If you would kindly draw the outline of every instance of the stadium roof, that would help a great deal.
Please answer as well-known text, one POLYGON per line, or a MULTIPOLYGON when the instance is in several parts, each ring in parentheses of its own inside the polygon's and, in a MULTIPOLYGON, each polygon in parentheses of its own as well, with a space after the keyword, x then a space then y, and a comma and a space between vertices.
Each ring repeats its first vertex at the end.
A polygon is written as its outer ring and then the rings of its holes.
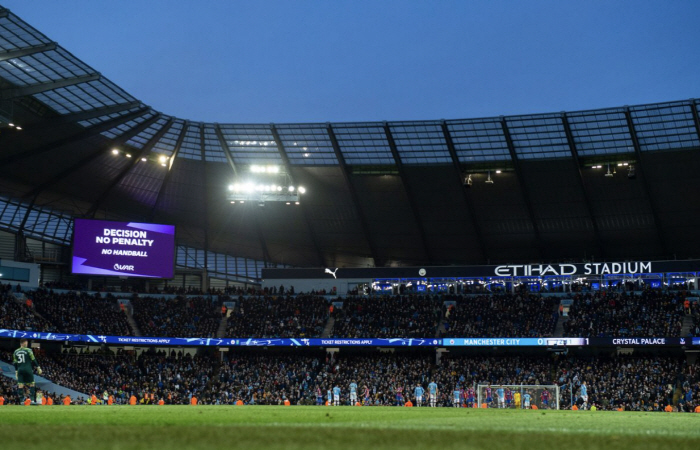
POLYGON ((585 111, 471 119, 400 122, 274 124, 225 124, 200 122, 169 116, 144 104, 8 10, 0 8, 0 193, 30 206, 17 228, 26 228, 30 210, 49 207, 73 216, 177 223, 179 240, 183 245, 279 264, 299 266, 342 266, 460 264, 591 259, 684 258, 700 255, 698 185, 700 169, 700 101, 692 100, 585 111), (225 197, 235 171, 253 164, 275 164, 287 169, 295 183, 309 189, 300 205, 231 205, 225 197), (463 181, 471 174, 472 186, 466 189, 463 181), (21 124, 21 132, 8 123, 21 124))

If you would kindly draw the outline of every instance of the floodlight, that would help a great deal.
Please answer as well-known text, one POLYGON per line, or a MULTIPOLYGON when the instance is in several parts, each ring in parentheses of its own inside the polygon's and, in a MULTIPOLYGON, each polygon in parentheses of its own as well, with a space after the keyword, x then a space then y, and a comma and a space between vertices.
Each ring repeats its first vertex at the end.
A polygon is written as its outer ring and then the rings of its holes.
POLYGON ((463 185, 464 184, 465 187, 471 187, 473 183, 471 176, 471 174, 467 174, 469 175, 465 178, 463 185))

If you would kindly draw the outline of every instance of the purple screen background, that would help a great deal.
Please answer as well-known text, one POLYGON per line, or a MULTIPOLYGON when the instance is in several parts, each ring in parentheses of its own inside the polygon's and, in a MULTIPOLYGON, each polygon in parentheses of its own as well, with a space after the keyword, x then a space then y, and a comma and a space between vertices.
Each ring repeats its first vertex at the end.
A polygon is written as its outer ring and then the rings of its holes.
POLYGON ((175 226, 169 225, 128 222, 121 222, 81 219, 75 219, 74 226, 72 273, 77 274, 122 276, 133 277, 164 278, 172 278, 174 274, 175 240, 175 226), (152 246, 125 245, 112 243, 107 244, 95 242, 97 237, 104 237, 103 229, 130 230, 145 231, 147 235, 146 240, 153 240, 152 246), (102 254, 104 249, 147 252, 147 257, 106 254, 102 254), (133 271, 126 267, 115 267, 118 266, 133 266, 133 271))

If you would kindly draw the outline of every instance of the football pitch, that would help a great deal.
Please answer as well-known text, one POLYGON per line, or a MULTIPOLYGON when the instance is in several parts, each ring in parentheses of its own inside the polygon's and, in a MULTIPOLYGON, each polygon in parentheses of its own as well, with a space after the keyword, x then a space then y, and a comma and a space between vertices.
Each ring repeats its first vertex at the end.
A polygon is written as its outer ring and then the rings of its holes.
POLYGON ((350 449, 358 448, 383 449, 414 448, 467 449, 471 448, 506 449, 595 449, 599 448, 700 449, 700 414, 521 410, 484 410, 437 408, 229 406, 63 406, 43 407, 4 406, 0 408, 0 432, 3 448, 40 449, 215 449, 223 448, 270 449, 350 449))

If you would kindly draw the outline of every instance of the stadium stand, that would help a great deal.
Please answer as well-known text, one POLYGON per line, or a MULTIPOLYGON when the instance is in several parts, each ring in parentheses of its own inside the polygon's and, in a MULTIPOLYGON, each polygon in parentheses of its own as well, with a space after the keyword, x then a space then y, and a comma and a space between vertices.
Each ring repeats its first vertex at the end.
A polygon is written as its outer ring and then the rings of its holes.
POLYGON ((249 337, 272 338, 303 337, 319 337, 327 321, 329 312, 329 304, 323 297, 301 294, 294 296, 258 296, 238 297, 236 304, 236 310, 228 319, 226 337, 249 337))
POLYGON ((16 299, 12 293, 7 292, 0 294, 0 328, 27 331, 43 331, 52 332, 57 331, 56 326, 44 319, 36 315, 33 310, 26 303, 21 303, 16 299))
POLYGON ((66 333, 121 335, 128 336, 132 334, 124 312, 119 309, 116 298, 109 296, 103 298, 99 295, 90 295, 86 293, 78 292, 58 293, 43 289, 39 289, 26 294, 32 301, 37 312, 53 325, 54 330, 66 333))
MULTIPOLYGON (((700 364, 689 366, 683 356, 640 355, 596 357, 449 355, 436 364, 434 356, 424 352, 366 353, 337 354, 332 358, 327 353, 293 354, 278 352, 262 354, 254 352, 234 354, 220 362, 217 356, 167 353, 162 351, 142 353, 137 357, 132 354, 95 353, 40 355, 47 378, 78 391, 100 396, 105 391, 114 396, 118 403, 126 403, 131 394, 146 403, 163 399, 172 404, 187 404, 193 394, 206 404, 233 404, 240 400, 248 404, 280 404, 287 400, 294 404, 315 404, 319 390, 325 403, 327 391, 336 386, 341 387, 343 404, 347 404, 349 383, 357 382, 358 398, 363 401, 365 385, 370 391, 370 405, 396 406, 413 397, 413 387, 435 381, 439 387, 439 406, 451 406, 454 387, 465 388, 479 384, 555 384, 560 386, 561 408, 570 408, 575 404, 581 405, 580 386, 584 380, 588 386, 588 404, 604 410, 662 411, 667 404, 678 405, 683 411, 691 411, 700 404, 700 364), (403 400, 396 399, 401 391, 403 400)), ((532 403, 543 407, 537 397, 532 403)))
POLYGON ((342 308, 336 314, 333 332, 334 337, 360 338, 365 337, 389 338, 394 337, 435 337, 438 320, 441 311, 442 301, 439 296, 417 295, 397 295, 399 296, 361 297, 349 297, 344 299, 342 308))
POLYGON ((137 357, 126 353, 114 354, 110 352, 84 353, 65 353, 48 356, 40 360, 45 372, 45 376, 58 384, 90 395, 95 394, 101 399, 104 391, 114 396, 117 403, 126 403, 132 394, 149 402, 151 394, 167 400, 169 404, 188 404, 191 395, 199 395, 207 385, 213 373, 215 363, 215 359, 209 357, 195 356, 183 352, 167 354, 163 351, 143 352, 137 357))
POLYGON ((682 328, 683 306, 682 293, 667 293, 659 291, 646 291, 639 295, 631 293, 614 293, 608 292, 577 295, 569 312, 569 319, 564 325, 565 333, 570 336, 593 337, 658 336, 679 337, 682 328))
MULTIPOLYGON (((350 296, 336 299, 344 305, 333 312, 334 325, 329 336, 337 338, 435 337, 437 332, 442 337, 551 337, 558 319, 559 297, 544 297, 538 294, 440 295, 406 294, 397 296, 350 296)), ((641 293, 617 292, 576 293, 570 308, 568 321, 563 323, 565 336, 574 337, 617 337, 650 336, 680 337, 684 316, 689 316, 688 335, 700 335, 700 305, 692 301, 687 312, 684 303, 687 292, 649 290, 641 293)), ((15 298, 6 284, 0 297, 0 326, 8 329, 101 335, 133 335, 124 312, 120 310, 116 298, 77 292, 62 293, 41 289, 24 293, 27 301, 15 298)), ((309 294, 240 296, 236 298, 236 307, 227 319, 226 338, 259 338, 320 337, 329 318, 329 301, 321 296, 309 294)), ((179 296, 175 298, 134 297, 130 298, 134 319, 143 336, 179 337, 214 337, 221 322, 221 304, 230 297, 179 296)))
POLYGON ((221 318, 219 302, 203 297, 185 297, 179 296, 172 299, 165 298, 135 297, 131 299, 134 318, 143 336, 192 337, 215 337, 221 318))
POLYGON ((532 294, 502 294, 498 295, 482 295, 470 297, 457 296, 453 298, 456 302, 455 307, 449 306, 445 313, 443 337, 481 337, 485 336, 500 337, 542 337, 551 336, 558 319, 558 298, 548 298, 532 294))

